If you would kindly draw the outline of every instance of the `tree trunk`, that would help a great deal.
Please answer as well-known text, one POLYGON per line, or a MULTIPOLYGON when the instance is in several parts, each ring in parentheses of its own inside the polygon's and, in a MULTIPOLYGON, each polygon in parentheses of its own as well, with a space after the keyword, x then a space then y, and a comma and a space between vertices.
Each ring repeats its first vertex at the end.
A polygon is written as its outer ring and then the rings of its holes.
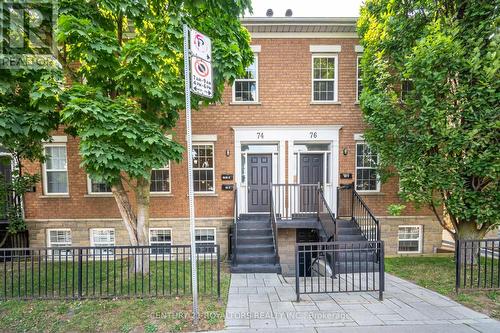
MULTIPOLYGON (((139 178, 137 181, 136 193, 137 203, 137 237, 139 245, 146 246, 149 242, 148 235, 147 231, 149 227, 149 219, 150 197, 150 180, 143 178, 139 178)), ((140 262, 136 261, 136 267, 145 273, 149 273, 149 249, 142 249, 142 254, 140 262)))
POLYGON ((118 208, 123 221, 128 233, 131 246, 135 246, 138 245, 137 228, 137 219, 132 209, 129 198, 125 190, 121 181, 112 185, 112 189, 113 195, 117 203, 118 208))
MULTIPOLYGON (((455 241, 480 240, 486 235, 487 229, 479 228, 478 229, 476 221, 457 221, 457 229, 454 235, 455 241)), ((472 242, 466 244, 463 241, 461 244, 460 256, 460 260, 463 265, 465 263, 474 265, 477 261, 479 254, 480 248, 480 244, 477 242, 472 243, 472 242)))

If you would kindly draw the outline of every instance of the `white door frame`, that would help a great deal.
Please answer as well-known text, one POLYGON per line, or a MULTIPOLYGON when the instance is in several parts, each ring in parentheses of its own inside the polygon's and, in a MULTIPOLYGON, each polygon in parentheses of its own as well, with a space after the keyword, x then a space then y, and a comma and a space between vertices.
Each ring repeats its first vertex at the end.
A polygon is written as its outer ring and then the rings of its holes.
MULTIPOLYGON (((339 132, 342 127, 341 125, 308 125, 272 126, 263 125, 265 126, 237 126, 233 127, 235 138, 234 142, 235 170, 235 181, 238 192, 238 205, 240 214, 248 212, 245 184, 241 184, 241 144, 278 144, 277 166, 273 162, 273 169, 276 167, 276 172, 273 170, 273 183, 295 183, 293 177, 294 157, 294 143, 330 143, 331 162, 330 160, 331 169, 330 172, 331 185, 325 187, 325 196, 332 210, 336 211, 336 189, 339 183, 339 132), (285 178, 286 159, 285 154, 285 145, 288 149, 288 179, 285 178)), ((325 165, 327 155, 325 153, 325 165)))

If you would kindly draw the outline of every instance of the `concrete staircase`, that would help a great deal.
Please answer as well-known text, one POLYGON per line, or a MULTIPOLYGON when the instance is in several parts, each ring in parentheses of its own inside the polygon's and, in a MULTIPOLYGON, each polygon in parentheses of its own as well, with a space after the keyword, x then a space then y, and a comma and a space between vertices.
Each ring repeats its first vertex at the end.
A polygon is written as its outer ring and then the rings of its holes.
POLYGON ((280 273, 281 270, 279 265, 276 261, 275 251, 271 226, 269 215, 261 214, 242 214, 238 220, 237 235, 236 264, 231 267, 231 272, 236 273, 280 273))
POLYGON ((345 245, 340 244, 335 247, 340 250, 336 252, 334 263, 334 271, 339 274, 350 273, 355 273, 374 272, 378 271, 378 265, 376 251, 371 249, 367 239, 362 234, 356 223, 350 220, 336 219, 337 233, 336 240, 339 241, 358 242, 345 245), (364 249, 360 251, 356 249, 364 249))

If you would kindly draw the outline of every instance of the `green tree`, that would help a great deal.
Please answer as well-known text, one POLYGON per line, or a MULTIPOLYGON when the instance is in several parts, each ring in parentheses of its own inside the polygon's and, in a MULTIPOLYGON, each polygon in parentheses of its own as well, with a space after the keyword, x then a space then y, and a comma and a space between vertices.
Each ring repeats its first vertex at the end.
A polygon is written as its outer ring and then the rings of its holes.
MULTIPOLYGON (((239 18, 250 6, 249 0, 185 1, 147 0, 118 0, 96 1, 66 0, 62 3, 58 40, 62 48, 63 61, 72 85, 63 96, 64 106, 61 117, 70 132, 79 137, 82 166, 93 179, 107 182, 111 187, 132 245, 144 245, 148 243, 147 230, 149 219, 150 191, 151 169, 163 167, 169 160, 180 161, 184 148, 167 136, 172 130, 185 106, 183 67, 183 23, 212 37, 214 79, 215 91, 213 100, 204 103, 219 101, 226 82, 235 79, 254 58, 249 45, 249 33, 240 25, 239 18), (135 208, 128 195, 127 186, 135 193, 135 208)), ((200 107, 202 100, 192 96, 192 105, 200 107)))
POLYGON ((411 0, 407 1, 367 0, 362 8, 358 28, 364 50, 361 64, 363 72, 362 112, 369 127, 365 135, 368 142, 381 154, 381 171, 393 166, 400 177, 402 199, 431 207, 442 226, 453 234, 456 239, 478 239, 500 224, 500 157, 499 153, 500 131, 500 86, 499 17, 500 1, 469 0, 411 0), (451 222, 451 228, 443 218, 443 210, 451 222))
MULTIPOLYGON (((13 234, 26 230, 22 201, 26 192, 30 190, 39 180, 39 175, 23 172, 23 162, 28 161, 44 161, 42 141, 49 141, 51 132, 56 129, 59 123, 59 116, 56 110, 59 100, 62 82, 62 72, 56 68, 16 69, 2 68, 0 72, 0 147, 9 154, 13 161, 14 168, 11 181, 0 180, 0 212, 4 212, 9 222, 8 231, 3 239, 0 239, 0 247, 4 244, 9 234, 13 234)), ((4 158, 2 163, 10 163, 10 157, 8 161, 4 158)))

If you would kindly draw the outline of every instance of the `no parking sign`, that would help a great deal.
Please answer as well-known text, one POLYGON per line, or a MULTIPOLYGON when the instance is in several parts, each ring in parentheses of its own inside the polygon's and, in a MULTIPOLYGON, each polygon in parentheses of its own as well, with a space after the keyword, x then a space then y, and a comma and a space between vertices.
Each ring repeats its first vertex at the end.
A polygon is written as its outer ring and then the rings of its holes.
POLYGON ((212 68, 211 63, 211 43, 210 38, 192 29, 190 31, 190 50, 192 55, 191 60, 191 91, 194 93, 203 97, 212 98, 213 96, 212 68))

